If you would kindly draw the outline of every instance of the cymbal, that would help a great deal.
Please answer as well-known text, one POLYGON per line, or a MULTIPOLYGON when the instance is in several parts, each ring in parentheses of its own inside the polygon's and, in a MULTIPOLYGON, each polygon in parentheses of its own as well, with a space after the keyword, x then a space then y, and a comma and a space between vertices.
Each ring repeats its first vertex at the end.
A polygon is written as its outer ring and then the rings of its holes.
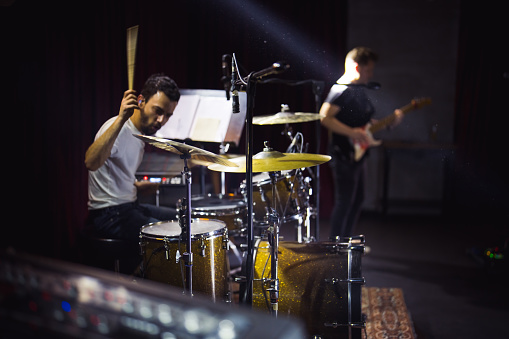
MULTIPOLYGON (((303 153, 283 153, 271 150, 266 152, 265 150, 253 156, 252 173, 283 171, 316 166, 329 161, 332 157, 326 155, 303 153)), ((246 173, 246 158, 244 157, 231 159, 232 162, 238 165, 238 167, 227 167, 216 164, 208 165, 209 170, 224 172, 235 173, 246 173)))
POLYGON ((279 112, 274 115, 257 116, 253 117, 253 124, 258 125, 265 125, 284 124, 305 122, 314 121, 320 119, 320 115, 316 113, 291 112, 285 112, 279 112))
POLYGON ((168 139, 150 136, 132 134, 137 138, 150 144, 154 146, 173 153, 181 155, 186 154, 190 155, 190 159, 194 159, 220 165, 227 167, 237 167, 237 164, 225 158, 208 151, 189 145, 181 143, 168 139))
MULTIPOLYGON (((209 161, 196 159, 197 160, 191 159, 189 163, 190 163, 191 166, 208 166, 212 164, 214 164, 213 163, 209 161)), ((244 156, 241 154, 220 154, 217 156, 227 159, 231 159, 240 157, 244 156)))

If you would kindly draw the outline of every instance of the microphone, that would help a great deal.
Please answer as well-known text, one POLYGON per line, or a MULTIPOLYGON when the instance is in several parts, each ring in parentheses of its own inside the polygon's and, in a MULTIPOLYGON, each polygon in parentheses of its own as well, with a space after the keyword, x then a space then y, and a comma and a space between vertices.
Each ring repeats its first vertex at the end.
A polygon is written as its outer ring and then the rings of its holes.
POLYGON ((231 86, 232 106, 232 113, 240 113, 240 108, 238 91, 236 87, 237 77, 237 73, 235 69, 234 58, 232 58, 231 81, 231 86))
POLYGON ((271 65, 271 66, 267 68, 254 73, 253 74, 252 76, 257 79, 259 79, 266 76, 274 74, 278 74, 283 72, 290 68, 290 65, 286 63, 282 62, 276 62, 271 65))
POLYGON ((221 81, 223 84, 226 94, 227 101, 228 100, 230 100, 230 79, 229 81, 230 76, 228 73, 228 66, 227 59, 229 56, 228 54, 224 54, 222 57, 222 71, 223 75, 221 79, 221 81))

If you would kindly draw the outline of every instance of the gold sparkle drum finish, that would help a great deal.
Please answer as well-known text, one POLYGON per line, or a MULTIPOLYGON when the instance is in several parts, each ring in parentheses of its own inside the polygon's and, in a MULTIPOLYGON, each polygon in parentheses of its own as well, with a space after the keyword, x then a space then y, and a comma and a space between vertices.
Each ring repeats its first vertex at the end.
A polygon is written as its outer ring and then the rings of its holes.
MULTIPOLYGON (((361 338, 361 332, 364 325, 361 312, 361 288, 364 283, 364 279, 361 275, 361 257, 364 252, 364 236, 348 238, 342 238, 335 242, 321 242, 303 243, 284 241, 279 241, 278 262, 279 294, 278 307, 278 316, 289 316, 301 318, 310 336, 318 336, 322 338, 361 338)), ((267 241, 258 239, 255 243, 253 294, 253 308, 264 310, 270 313, 270 297, 268 291, 270 287, 271 255, 271 249, 267 241)))
POLYGON ((191 218, 205 218, 221 220, 225 222, 230 236, 242 233, 245 229, 247 222, 247 205, 242 196, 230 194, 226 195, 218 194, 210 194, 206 195, 197 195, 191 197, 191 218))
MULTIPOLYGON (((227 258, 228 232, 224 222, 217 220, 211 220, 194 218, 191 224, 191 250, 193 254, 192 281, 193 294, 199 294, 210 296, 213 301, 230 301, 229 281, 228 277, 229 267, 227 258)), ((186 251, 186 236, 181 234, 181 228, 178 221, 164 221, 143 226, 140 232, 140 245, 142 254, 144 278, 178 287, 185 288, 185 265, 183 255, 186 251)))
MULTIPOLYGON (((294 171, 286 171, 276 178, 275 191, 275 199, 273 196, 272 184, 268 173, 261 173, 253 176, 253 218, 256 223, 269 223, 268 219, 271 208, 275 208, 282 223, 286 223, 295 220, 303 220, 307 211, 309 191, 309 185, 305 182, 300 174, 296 175, 294 171)), ((243 195, 247 191, 246 186, 244 181, 240 188, 243 195)))

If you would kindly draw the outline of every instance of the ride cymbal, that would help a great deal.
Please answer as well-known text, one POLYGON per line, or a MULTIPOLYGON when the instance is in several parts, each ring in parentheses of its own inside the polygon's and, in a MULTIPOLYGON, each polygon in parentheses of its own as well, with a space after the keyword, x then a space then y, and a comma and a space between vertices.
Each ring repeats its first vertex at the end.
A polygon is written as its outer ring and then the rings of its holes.
POLYGON ((191 160, 192 159, 203 161, 227 167, 237 167, 237 164, 225 158, 208 151, 204 150, 200 148, 167 139, 150 136, 132 134, 137 138, 145 142, 154 146, 168 151, 179 155, 188 154, 191 160))
MULTIPOLYGON (((253 156, 252 173, 268 172, 283 171, 316 166, 329 161, 332 157, 326 155, 303 153, 283 153, 271 150, 269 151, 263 151, 253 156)), ((214 171, 234 173, 246 173, 246 158, 243 157, 235 158, 230 160, 239 167, 228 167, 217 164, 213 164, 208 166, 209 169, 214 171)))
POLYGON ((316 113, 291 112, 285 112, 279 112, 273 115, 257 116, 253 117, 253 124, 258 125, 266 125, 285 124, 306 122, 318 120, 320 119, 320 115, 316 113))

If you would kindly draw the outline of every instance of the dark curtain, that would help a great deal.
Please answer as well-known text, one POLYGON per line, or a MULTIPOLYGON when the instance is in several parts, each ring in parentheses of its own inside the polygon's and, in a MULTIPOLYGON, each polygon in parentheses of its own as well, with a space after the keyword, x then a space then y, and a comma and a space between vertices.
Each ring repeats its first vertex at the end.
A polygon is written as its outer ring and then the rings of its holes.
MULTIPOLYGON (((77 232, 82 228, 87 211, 87 172, 83 164, 84 154, 102 123, 110 117, 117 114, 122 95, 127 88, 126 29, 139 24, 139 31, 134 86, 138 91, 149 74, 162 72, 174 78, 181 88, 202 89, 222 89, 221 58, 223 54, 236 54, 243 75, 265 68, 277 61, 287 61, 292 68, 279 78, 290 80, 316 79, 325 82, 327 89, 342 72, 342 61, 345 53, 346 1, 318 1, 297 4, 293 1, 174 0, 162 1, 40 1, 18 0, 0 7, 2 90, 5 102, 2 110, 6 124, 4 139, 4 166, 8 171, 6 190, 9 217, 2 240, 2 247, 13 246, 30 252, 73 260, 77 232)), ((294 87, 272 84, 257 85, 254 115, 276 114, 283 102, 294 110, 316 112, 315 99, 309 85, 294 87)), ((255 126, 255 152, 262 151, 263 141, 268 140, 275 149, 284 152, 289 142, 281 133, 282 126, 264 128, 255 126)), ((313 154, 322 143, 315 125, 301 127, 313 154)), ((243 141, 233 153, 244 153, 243 141)), ((328 181, 326 168, 323 180, 328 181)), ((214 145, 207 145, 215 152, 214 145)))
MULTIPOLYGON (((140 25, 134 87, 139 90, 147 76, 161 71, 174 78, 181 88, 222 89, 221 55, 236 53, 243 75, 265 68, 277 61, 287 61, 292 69, 279 77, 288 80, 317 79, 325 82, 325 92, 342 72, 347 21, 346 0, 297 3, 289 0, 271 1, 196 0, 166 1, 96 1, 78 2, 17 0, 9 4, 3 1, 0 13, 2 110, 4 125, 3 157, 7 221, 4 226, 1 244, 44 255, 73 259, 76 236, 86 215, 87 189, 87 172, 83 164, 84 155, 97 130, 106 119, 117 114, 122 94, 127 89, 126 28, 140 25)), ((463 211, 475 211, 483 215, 508 215, 505 211, 507 186, 505 158, 505 116, 508 112, 505 101, 508 92, 508 57, 505 37, 507 30, 501 5, 482 6, 462 0, 458 61, 458 76, 455 138, 457 147, 453 203, 463 211)), ((264 84, 257 86, 254 115, 275 114, 283 102, 294 110, 316 112, 316 105, 310 86, 291 87, 286 85, 264 84)), ((277 150, 284 151, 289 144, 280 126, 254 128, 254 152, 260 152, 266 139, 277 150)), ((325 132, 312 124, 303 124, 295 131, 302 131, 311 152, 325 153, 325 132)), ((328 166, 321 166, 321 213, 329 214, 331 195, 328 166)), ((231 153, 244 153, 242 143, 231 153)), ((218 152, 214 145, 207 145, 211 151, 218 152)))
POLYGON ((458 59, 455 138, 458 151, 455 168, 454 204, 457 209, 457 216, 478 217, 484 220, 497 220, 502 227, 506 227, 509 215, 507 211, 509 182, 507 174, 507 158, 506 123, 509 112, 506 101, 509 94, 509 50, 507 46, 507 32, 509 31, 505 15, 507 11, 503 9, 501 3, 492 1, 482 4, 462 0, 461 5, 460 29, 458 59))

